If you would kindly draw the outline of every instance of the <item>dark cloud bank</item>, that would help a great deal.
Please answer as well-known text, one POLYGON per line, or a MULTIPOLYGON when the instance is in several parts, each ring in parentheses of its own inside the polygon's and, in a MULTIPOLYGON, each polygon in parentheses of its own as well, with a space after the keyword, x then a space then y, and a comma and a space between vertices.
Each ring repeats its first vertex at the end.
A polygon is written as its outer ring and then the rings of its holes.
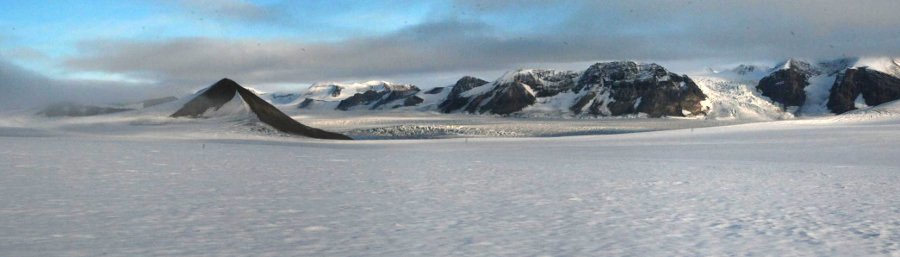
MULTIPOLYGON (((444 17, 383 36, 348 39, 340 42, 315 44, 278 40, 226 40, 206 38, 185 38, 155 42, 110 40, 85 42, 80 47, 85 55, 66 60, 66 67, 79 70, 130 74, 138 77, 187 83, 196 83, 213 80, 226 74, 251 83, 308 83, 324 80, 344 80, 361 77, 509 69, 524 63, 554 63, 628 59, 658 61, 718 58, 740 60, 778 59, 794 56, 829 58, 850 55, 897 55, 900 50, 900 16, 894 12, 900 9, 900 1, 691 1, 633 1, 555 2, 549 4, 566 4, 578 7, 563 22, 539 27, 532 31, 511 33, 473 19, 455 18, 449 10, 444 17)), ((536 1, 458 1, 458 9, 483 14, 515 12, 524 8, 539 8, 547 4, 536 1)), ((262 19, 260 11, 248 11, 245 19, 262 19)))
POLYGON ((33 71, 22 68, 4 59, 0 59, 0 97, 0 110, 16 110, 40 107, 51 103, 72 101, 81 103, 94 104, 129 103, 158 97, 183 94, 190 92, 181 87, 172 85, 154 84, 128 84, 105 81, 81 80, 62 80, 52 79, 33 71))
MULTIPOLYGON (((226 76, 247 84, 286 83, 311 83, 319 81, 343 81, 363 78, 427 76, 434 74, 462 74, 511 69, 534 63, 571 63, 611 60, 665 61, 726 60, 730 62, 771 61, 795 56, 811 58, 828 58, 846 56, 900 56, 900 0, 843 1, 827 0, 776 1, 772 0, 748 1, 693 0, 685 1, 563 1, 456 1, 451 10, 436 10, 433 19, 386 35, 350 38, 339 42, 305 43, 288 40, 230 40, 211 38, 182 38, 162 41, 94 40, 79 44, 80 55, 64 60, 64 67, 73 70, 124 74, 138 78, 155 80, 168 85, 204 85, 226 76), (480 21, 479 16, 523 14, 523 19, 541 19, 541 9, 564 4, 570 12, 561 21, 548 24, 537 23, 533 28, 523 31, 512 31, 480 21)), ((232 4, 218 10, 231 19, 252 22, 277 19, 279 13, 263 8, 242 6, 240 1, 225 1, 232 4)))

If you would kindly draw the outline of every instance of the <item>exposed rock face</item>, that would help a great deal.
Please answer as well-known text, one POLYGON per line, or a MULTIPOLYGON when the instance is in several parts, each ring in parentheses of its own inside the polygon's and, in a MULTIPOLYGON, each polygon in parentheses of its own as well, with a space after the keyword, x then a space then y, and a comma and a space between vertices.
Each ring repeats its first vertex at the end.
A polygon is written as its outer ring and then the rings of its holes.
POLYGON ((842 58, 838 59, 818 62, 818 67, 816 68, 820 71, 821 75, 830 76, 834 76, 842 72, 851 67, 855 64, 860 61, 860 58, 842 58))
POLYGON ((732 70, 733 73, 740 75, 745 75, 752 74, 757 72, 761 69, 763 69, 764 68, 753 65, 748 65, 742 64, 732 70))
MULTIPOLYGON (((384 98, 374 104, 370 109, 376 109, 382 106, 389 105, 394 102, 400 100, 404 100, 404 106, 408 106, 406 104, 410 98, 415 98, 417 93, 421 91, 418 87, 410 85, 402 85, 398 86, 390 87, 387 90, 391 92, 384 98)), ((415 102, 415 100, 410 100, 409 102, 415 102)), ((393 105, 394 107, 398 107, 400 105, 393 105)))
POLYGON ((298 107, 299 108, 303 109, 304 108, 308 108, 315 100, 308 98, 307 98, 299 104, 298 107))
POLYGON ((457 81, 452 87, 450 92, 445 100, 438 105, 441 112, 448 113, 458 110, 464 107, 469 103, 471 99, 467 97, 459 97, 462 93, 477 87, 483 86, 489 83, 489 82, 470 76, 465 76, 457 81))
POLYGON ((610 62, 595 64, 582 73, 567 71, 539 70, 520 70, 508 73, 489 85, 490 89, 481 89, 456 95, 450 94, 442 107, 442 112, 451 112, 459 109, 471 113, 487 113, 505 115, 518 113, 539 102, 545 106, 543 110, 555 110, 561 106, 566 106, 561 111, 570 111, 576 115, 588 112, 592 115, 603 116, 610 116, 645 113, 652 117, 698 115, 705 111, 701 103, 707 97, 690 78, 672 73, 655 64, 640 64, 633 62, 610 62))
POLYGON ((363 93, 359 93, 341 101, 340 102, 336 109, 345 111, 350 109, 352 107, 362 105, 368 105, 381 99, 385 95, 391 93, 387 91, 377 92, 373 90, 370 90, 363 93))
POLYGON ((342 92, 342 88, 337 86, 333 86, 331 91, 330 96, 334 97, 338 97, 341 93, 342 92))
POLYGON ((900 99, 900 78, 895 77, 885 73, 865 68, 855 68, 846 70, 842 75, 837 76, 836 80, 830 91, 829 99, 827 106, 832 112, 839 114, 856 109, 855 100, 861 96, 865 100, 865 104, 869 106, 873 106, 900 99))
POLYGON ((271 98, 272 102, 276 104, 286 104, 291 103, 300 97, 300 93, 292 93, 277 92, 269 94, 269 98, 271 98))
POLYGON ((774 72, 760 80, 756 88, 761 92, 763 96, 769 97, 773 102, 781 104, 785 108, 792 106, 802 106, 806 100, 806 94, 804 90, 809 84, 809 74, 804 72, 797 68, 791 66, 791 68, 779 70, 774 72))
MULTIPOLYGON (((490 95, 492 97, 481 105, 474 105, 476 102, 473 101, 473 106, 479 106, 478 112, 483 113, 489 113, 505 115, 519 111, 535 103, 537 98, 527 84, 516 82, 497 85, 490 95)), ((477 103, 482 103, 482 101, 478 101, 477 103)))
POLYGON ((132 110, 127 108, 105 107, 86 105, 69 102, 63 102, 46 106, 36 114, 51 117, 81 117, 108 114, 132 110))
POLYGON ((370 90, 366 91, 363 93, 358 93, 348 98, 343 100, 338 104, 337 109, 346 111, 353 107, 360 106, 372 106, 368 109, 378 109, 383 106, 389 105, 393 102, 400 100, 404 100, 409 97, 412 97, 421 90, 417 87, 412 85, 386 85, 382 91, 370 90))
MULTIPOLYGON (((302 93, 289 93, 298 95, 292 99, 288 98, 284 99, 289 101, 283 101, 278 103, 292 103, 299 99, 301 103, 297 107, 303 109, 311 108, 312 109, 336 109, 337 105, 343 100, 353 97, 358 94, 364 94, 369 91, 373 91, 379 93, 390 89, 397 86, 385 81, 369 81, 362 83, 345 84, 333 83, 315 83, 302 93)), ((358 96, 350 101, 370 102, 375 103, 370 100, 363 99, 358 96)), ((359 103, 351 105, 345 102, 344 108, 350 108, 355 106, 359 103)), ((273 102, 275 101, 273 96, 273 102)))
POLYGON ((580 75, 576 72, 568 71, 542 70, 529 70, 521 72, 517 72, 511 80, 508 78, 503 78, 509 82, 517 82, 528 86, 534 93, 534 97, 547 97, 554 96, 562 92, 570 90, 575 86, 575 79, 580 75))
POLYGON ((325 96, 336 97, 340 96, 343 90, 343 86, 339 84, 317 84, 319 83, 313 85, 299 97, 308 97, 306 98, 317 96, 325 96))
POLYGON ((434 88, 423 93, 426 94, 438 94, 444 91, 444 87, 437 87, 435 88, 434 88))
MULTIPOLYGON (((414 106, 420 104, 424 102, 424 99, 421 98, 417 96, 413 95, 414 96, 407 97, 404 101, 403 107, 404 106, 414 106)), ((398 107, 400 106, 395 106, 395 108, 398 107)))
POLYGON ((539 97, 551 97, 573 88, 575 79, 579 73, 568 71, 540 70, 517 70, 506 74, 490 85, 491 89, 478 95, 462 94, 453 99, 447 106, 456 108, 445 108, 445 112, 449 112, 467 105, 464 111, 472 113, 487 113, 504 115, 514 113, 534 104, 539 97))
POLYGON ((681 76, 670 72, 657 64, 642 64, 627 62, 619 62, 599 63, 592 66, 583 73, 573 91, 585 95, 578 99, 570 109, 577 114, 583 112, 586 106, 592 115, 612 116, 641 113, 646 113, 651 117, 696 115, 704 113, 701 103, 707 97, 688 76, 681 76))
POLYGON ((255 94, 231 80, 226 78, 221 80, 187 103, 180 109, 170 116, 173 117, 202 118, 204 113, 211 109, 217 110, 227 103, 234 99, 236 94, 249 106, 251 112, 256 115, 261 122, 265 123, 282 132, 303 136, 322 139, 333 139, 350 140, 351 138, 343 135, 305 126, 285 114, 255 94))

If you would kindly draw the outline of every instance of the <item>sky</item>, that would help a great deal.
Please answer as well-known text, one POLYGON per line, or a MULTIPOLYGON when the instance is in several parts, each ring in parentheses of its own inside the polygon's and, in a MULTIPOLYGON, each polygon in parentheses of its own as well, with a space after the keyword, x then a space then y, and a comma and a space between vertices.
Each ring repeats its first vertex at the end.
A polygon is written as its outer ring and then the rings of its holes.
POLYGON ((0 93, 22 95, 18 101, 6 101, 6 106, 69 100, 92 102, 114 97, 135 99, 185 94, 226 77, 265 91, 300 89, 316 82, 348 82, 378 80, 415 84, 425 88, 448 85, 465 74, 493 80, 509 69, 532 68, 583 70, 596 61, 629 60, 660 63, 674 72, 688 73, 710 67, 723 67, 745 63, 770 64, 792 57, 820 59, 854 56, 900 56, 900 0, 758 0, 754 1, 712 0, 554 1, 514 0, 383 0, 379 1, 169 0, 34 1, 0 0, 0 89, 0 93))

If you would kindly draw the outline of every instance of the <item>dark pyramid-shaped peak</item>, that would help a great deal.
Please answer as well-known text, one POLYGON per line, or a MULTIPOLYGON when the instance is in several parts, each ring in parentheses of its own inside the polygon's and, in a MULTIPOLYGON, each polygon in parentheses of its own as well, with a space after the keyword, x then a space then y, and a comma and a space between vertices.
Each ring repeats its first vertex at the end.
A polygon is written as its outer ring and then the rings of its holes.
POLYGON ((236 92, 242 89, 246 90, 234 81, 227 78, 224 78, 206 89, 199 95, 184 105, 185 106, 170 116, 175 117, 183 117, 200 118, 204 113, 210 109, 217 110, 234 98, 236 92))
POLYGON ((170 116, 173 117, 180 117, 201 118, 204 113, 211 109, 217 110, 230 101, 235 98, 235 94, 238 94, 260 121, 267 124, 280 131, 287 133, 303 136, 322 139, 330 139, 351 140, 347 136, 306 126, 296 121, 250 91, 232 80, 224 78, 211 86, 186 104, 180 109, 170 116))

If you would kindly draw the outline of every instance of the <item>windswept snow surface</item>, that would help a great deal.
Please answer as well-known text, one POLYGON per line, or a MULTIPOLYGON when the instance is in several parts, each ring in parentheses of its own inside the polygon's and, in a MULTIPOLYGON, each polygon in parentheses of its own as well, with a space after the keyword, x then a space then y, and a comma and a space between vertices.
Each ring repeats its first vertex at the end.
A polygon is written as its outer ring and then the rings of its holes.
MULTIPOLYGON (((836 116, 739 125, 623 134, 544 138, 460 138, 441 140, 388 140, 337 142, 267 134, 227 119, 190 120, 166 118, 159 124, 144 124, 152 112, 171 108, 162 105, 135 118, 124 115, 70 119, 0 117, 0 241, 0 256, 873 256, 900 256, 900 135, 900 104, 893 102, 836 116)), ((594 124, 635 128, 692 127, 707 121, 688 119, 503 119, 471 115, 427 115, 394 117, 376 116, 297 117, 312 124, 361 129, 407 124, 411 126, 469 124, 464 126, 505 131, 557 131, 594 124)), ((726 97, 753 100, 740 89, 726 97)))

